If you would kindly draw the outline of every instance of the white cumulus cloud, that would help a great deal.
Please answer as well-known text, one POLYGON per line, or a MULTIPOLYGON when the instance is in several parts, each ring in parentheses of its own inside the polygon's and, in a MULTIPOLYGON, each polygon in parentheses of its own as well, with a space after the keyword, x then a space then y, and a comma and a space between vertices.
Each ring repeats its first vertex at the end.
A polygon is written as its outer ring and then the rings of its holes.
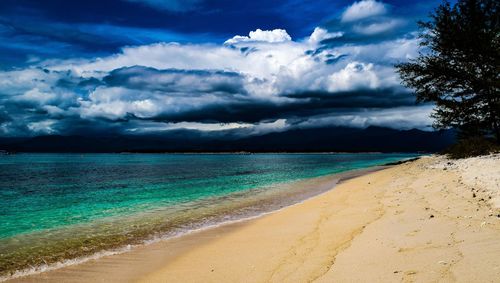
POLYGON ((387 13, 387 9, 386 4, 373 0, 361 0, 363 1, 356 2, 349 6, 343 13, 341 17, 341 22, 351 22, 371 17, 383 15, 387 13))
POLYGON ((257 29, 257 30, 249 32, 249 36, 243 36, 237 35, 232 38, 227 40, 224 44, 237 44, 237 43, 253 41, 260 42, 267 42, 271 43, 291 41, 292 40, 291 36, 287 32, 287 31, 282 29, 266 30, 257 29))
POLYGON ((343 36, 344 32, 330 32, 324 28, 316 27, 313 32, 310 36, 308 40, 309 43, 315 44, 319 43, 324 40, 328 39, 337 38, 343 36))
POLYGON ((357 33, 365 35, 374 35, 387 32, 399 27, 403 25, 403 21, 398 19, 390 19, 390 20, 362 25, 363 24, 355 25, 353 29, 357 32, 357 33))

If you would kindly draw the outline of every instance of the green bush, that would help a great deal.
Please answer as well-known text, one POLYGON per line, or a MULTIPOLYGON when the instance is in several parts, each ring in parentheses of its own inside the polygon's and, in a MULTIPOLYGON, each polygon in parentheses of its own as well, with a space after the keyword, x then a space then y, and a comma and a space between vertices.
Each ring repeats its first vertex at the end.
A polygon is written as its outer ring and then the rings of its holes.
POLYGON ((486 155, 497 152, 500 152, 500 146, 493 141, 492 139, 488 139, 483 137, 472 137, 470 138, 462 139, 444 151, 443 153, 447 155, 449 158, 456 159, 478 156, 482 155, 486 155))

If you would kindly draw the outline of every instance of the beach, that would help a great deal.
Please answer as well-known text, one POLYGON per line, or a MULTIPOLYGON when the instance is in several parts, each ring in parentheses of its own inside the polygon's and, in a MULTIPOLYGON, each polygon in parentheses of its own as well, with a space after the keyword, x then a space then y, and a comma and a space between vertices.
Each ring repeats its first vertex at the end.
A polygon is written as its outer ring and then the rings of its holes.
POLYGON ((343 181, 333 189, 299 203, 260 217, 190 233, 183 236, 135 248, 128 252, 88 261, 84 263, 15 279, 10 282, 282 282, 497 282, 500 277, 500 155, 453 161, 440 156, 430 156, 343 181))

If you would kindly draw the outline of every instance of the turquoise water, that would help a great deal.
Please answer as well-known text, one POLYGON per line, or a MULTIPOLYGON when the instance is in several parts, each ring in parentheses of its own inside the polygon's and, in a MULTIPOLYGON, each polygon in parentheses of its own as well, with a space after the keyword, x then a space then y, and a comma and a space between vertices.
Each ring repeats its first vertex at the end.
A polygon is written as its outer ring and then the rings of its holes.
POLYGON ((282 185, 292 182, 382 164, 416 156, 411 154, 262 154, 240 155, 236 154, 198 155, 140 154, 18 154, 0 156, 0 274, 44 262, 52 262, 74 257, 125 244, 176 228, 188 227, 190 222, 201 221, 230 213, 234 210, 241 209, 265 202, 266 197, 279 198, 280 194, 289 194, 293 187, 282 185))

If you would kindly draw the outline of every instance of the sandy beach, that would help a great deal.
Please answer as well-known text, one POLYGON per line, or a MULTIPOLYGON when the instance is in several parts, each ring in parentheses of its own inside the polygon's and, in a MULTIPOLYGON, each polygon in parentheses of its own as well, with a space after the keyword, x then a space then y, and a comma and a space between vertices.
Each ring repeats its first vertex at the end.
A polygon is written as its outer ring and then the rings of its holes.
POLYGON ((110 256, 39 274, 16 279, 11 282, 500 282, 500 155, 455 161, 437 156, 428 157, 344 181, 332 190, 297 204, 258 218, 202 231, 138 248, 126 253, 110 256))

